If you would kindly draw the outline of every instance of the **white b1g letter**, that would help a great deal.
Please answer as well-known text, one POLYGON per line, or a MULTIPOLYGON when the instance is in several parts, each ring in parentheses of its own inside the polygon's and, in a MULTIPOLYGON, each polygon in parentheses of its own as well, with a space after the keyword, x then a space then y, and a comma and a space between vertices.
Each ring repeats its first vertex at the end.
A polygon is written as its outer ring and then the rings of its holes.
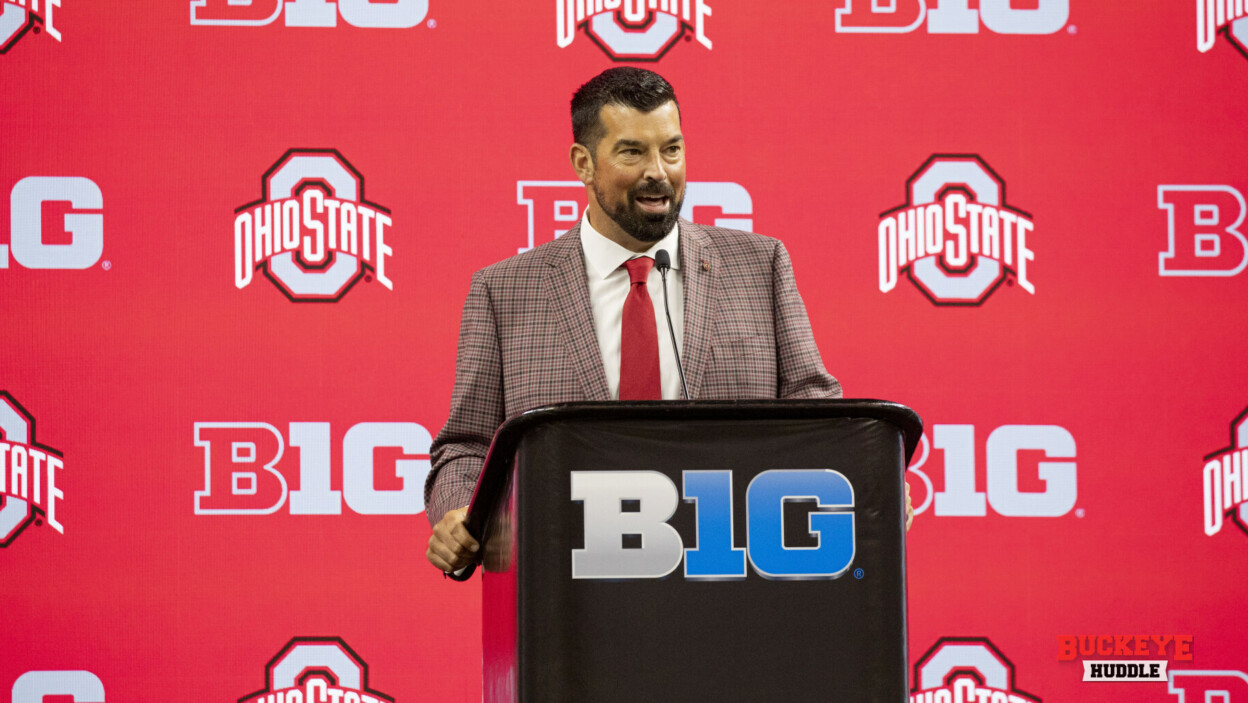
MULTIPOLYGON (((25 177, 15 185, 11 194, 11 221, 10 238, 13 258, 24 267, 32 269, 87 269, 101 259, 103 248, 103 215, 98 213, 69 213, 64 216, 64 230, 73 236, 70 244, 44 244, 42 240, 42 207, 45 202, 69 201, 74 208, 99 210, 103 207, 101 189, 89 179, 80 177, 33 177, 25 177)), ((8 268, 8 247, 0 245, 0 268, 8 268)))

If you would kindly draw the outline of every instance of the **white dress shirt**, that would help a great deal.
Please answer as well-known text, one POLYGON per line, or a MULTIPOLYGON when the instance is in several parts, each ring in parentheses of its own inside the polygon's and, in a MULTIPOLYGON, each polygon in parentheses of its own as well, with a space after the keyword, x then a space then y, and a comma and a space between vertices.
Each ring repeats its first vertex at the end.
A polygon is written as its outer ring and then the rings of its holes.
MULTIPOLYGON (((633 252, 612 241, 593 228, 586 213, 582 218, 580 232, 596 333, 611 399, 619 399, 623 305, 631 287, 629 274, 623 264, 628 260, 642 256, 654 257, 656 251, 666 249, 671 258, 671 269, 668 274, 667 291, 672 323, 678 345, 683 345, 683 280, 679 262, 678 239, 679 225, 675 225, 667 235, 644 253, 633 252)), ((684 399, 684 394, 664 310, 662 278, 657 268, 652 268, 647 283, 647 288, 655 313, 659 352, 662 397, 666 400, 684 399)))

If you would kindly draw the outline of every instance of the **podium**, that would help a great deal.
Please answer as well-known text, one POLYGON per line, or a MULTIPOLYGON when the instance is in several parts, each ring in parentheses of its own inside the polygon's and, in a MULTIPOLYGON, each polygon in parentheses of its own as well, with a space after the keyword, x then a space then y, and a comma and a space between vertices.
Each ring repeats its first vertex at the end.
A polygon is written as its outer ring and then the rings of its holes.
POLYGON ((907 701, 903 471, 923 432, 920 417, 903 405, 871 400, 575 403, 538 408, 512 418, 497 431, 467 516, 468 531, 482 537, 484 701, 537 703, 640 701, 907 701))

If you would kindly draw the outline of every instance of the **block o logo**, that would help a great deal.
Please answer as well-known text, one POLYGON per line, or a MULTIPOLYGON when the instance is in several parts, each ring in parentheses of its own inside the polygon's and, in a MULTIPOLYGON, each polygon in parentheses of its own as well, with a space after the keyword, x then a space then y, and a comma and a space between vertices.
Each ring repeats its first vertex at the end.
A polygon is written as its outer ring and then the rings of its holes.
POLYGON ((45 515, 51 527, 63 534, 64 528, 56 519, 56 504, 64 495, 56 486, 56 471, 64 467, 60 451, 35 443, 35 419, 7 391, 0 391, 0 548, 7 547, 39 515, 45 515))
POLYGON ((393 698, 368 687, 368 665, 339 637, 295 637, 266 665, 266 685, 264 689, 239 698, 238 703, 263 703, 283 700, 287 703, 318 703, 322 701, 340 701, 344 703, 393 703, 393 698))
POLYGON ((712 43, 705 33, 705 18, 712 15, 712 9, 702 0, 609 0, 556 0, 557 45, 564 49, 574 41, 576 31, 579 27, 614 61, 659 61, 682 37, 691 36, 708 49, 712 49, 712 43))
POLYGON ((28 8, 28 0, 0 0, 0 54, 5 53, 32 29, 38 34, 40 26, 57 41, 61 41, 61 33, 53 26, 53 8, 59 8, 62 0, 44 0, 41 12, 39 0, 30 0, 28 8))
POLYGON ((915 664, 911 701, 950 703, 954 701, 997 701, 1013 703, 1039 703, 1040 698, 1015 688, 1015 667, 991 641, 985 638, 943 637, 915 664))
POLYGON ((385 275, 386 258, 394 252, 385 242, 386 228, 393 224, 387 208, 365 201, 363 176, 334 149, 289 149, 262 177, 262 199, 236 209, 234 228, 235 250, 235 286, 242 289, 251 283, 253 270, 260 269, 293 302, 336 302, 365 275, 365 268, 375 272, 378 281, 391 290, 394 284, 385 275))
POLYGON ((1027 263, 1035 258, 1027 243, 1027 235, 1035 229, 1030 214, 1005 204, 1005 182, 977 155, 937 154, 929 158, 907 181, 907 203, 883 213, 877 229, 879 245, 879 284, 881 292, 891 292, 903 270, 926 296, 936 305, 979 305, 1006 280, 1007 271, 1016 273, 1018 284, 1032 295, 1036 291, 1028 276, 1027 263))

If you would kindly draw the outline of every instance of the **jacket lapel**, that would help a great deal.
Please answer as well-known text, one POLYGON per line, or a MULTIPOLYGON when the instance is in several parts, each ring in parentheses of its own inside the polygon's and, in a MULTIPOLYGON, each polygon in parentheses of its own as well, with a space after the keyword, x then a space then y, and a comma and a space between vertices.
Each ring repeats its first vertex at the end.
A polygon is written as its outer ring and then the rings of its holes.
POLYGON ((545 278, 545 288, 560 334, 567 348, 569 361, 573 365, 576 376, 582 380, 587 400, 600 401, 610 400, 609 393, 594 324, 578 224, 555 240, 549 248, 550 254, 546 262, 551 268, 551 275, 545 278))
POLYGON ((713 314, 715 295, 718 288, 719 264, 709 236, 699 225, 681 219, 680 224, 680 247, 681 267, 683 274, 684 300, 683 364, 691 399, 699 398, 703 373, 709 359, 714 329, 713 314))

